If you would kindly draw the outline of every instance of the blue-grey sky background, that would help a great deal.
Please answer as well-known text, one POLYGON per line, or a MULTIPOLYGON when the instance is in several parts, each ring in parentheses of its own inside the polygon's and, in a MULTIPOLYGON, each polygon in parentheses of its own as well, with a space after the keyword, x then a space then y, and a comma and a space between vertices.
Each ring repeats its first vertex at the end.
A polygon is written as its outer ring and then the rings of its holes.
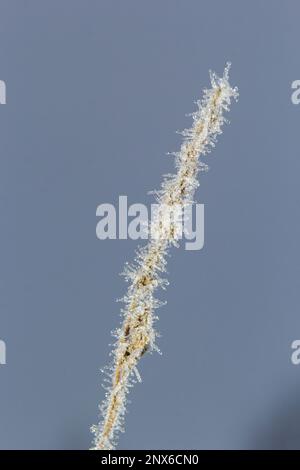
POLYGON ((213 449, 300 448, 300 366, 291 365, 291 341, 300 338, 300 308, 299 135, 300 107, 291 103, 291 82, 300 78, 299 46, 299 1, 181 0, 26 0, 0 0, 0 78, 7 83, 7 104, 0 106, 0 241, 0 336, 7 344, 7 366, 0 366, 0 449, 85 449, 91 445, 89 426, 97 421, 97 406, 103 397, 99 369, 108 362, 110 331, 119 324, 119 305, 114 302, 126 289, 120 276, 125 260, 132 260, 137 242, 96 239, 96 207, 103 202, 116 203, 120 194, 128 195, 129 202, 152 202, 146 191, 159 187, 162 174, 172 171, 172 160, 163 154, 179 149, 180 137, 174 131, 192 123, 185 115, 195 109, 193 103, 209 84, 208 69, 221 73, 227 60, 232 61, 231 82, 239 87, 240 98, 229 114, 230 123, 207 161, 211 170, 202 177, 196 200, 205 204, 205 245, 202 251, 173 250, 168 266, 170 286, 160 297, 169 303, 158 311, 160 319, 157 326, 162 335, 159 345, 164 355, 146 355, 139 368, 144 381, 132 390, 126 429, 119 442, 119 449, 213 449))

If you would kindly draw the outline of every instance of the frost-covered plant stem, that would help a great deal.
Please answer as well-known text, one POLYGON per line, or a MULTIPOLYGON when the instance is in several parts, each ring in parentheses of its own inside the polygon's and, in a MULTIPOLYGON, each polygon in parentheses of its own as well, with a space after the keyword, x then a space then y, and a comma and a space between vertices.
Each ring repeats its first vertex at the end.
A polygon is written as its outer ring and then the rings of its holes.
POLYGON ((238 98, 237 89, 230 86, 228 79, 229 63, 224 70, 223 78, 211 73, 211 88, 204 91, 203 99, 197 102, 198 108, 193 114, 193 123, 192 127, 181 132, 184 138, 180 151, 174 154, 176 158, 176 173, 165 178, 160 191, 156 192, 158 207, 158 212, 151 224, 151 235, 146 246, 138 250, 136 259, 133 265, 126 264, 125 275, 130 284, 124 299, 125 306, 123 310, 123 324, 115 333, 117 340, 113 353, 113 364, 107 369, 110 384, 107 390, 106 399, 100 408, 102 413, 103 419, 99 425, 91 427, 95 435, 93 449, 112 450, 115 446, 116 435, 122 428, 126 403, 126 396, 133 383, 140 378, 137 368, 137 364, 146 351, 158 350, 155 341, 157 334, 153 326, 155 318, 154 311, 161 304, 154 296, 156 289, 167 285, 167 281, 161 278, 161 273, 165 271, 166 257, 170 246, 177 245, 178 237, 173 223, 166 224, 162 223, 170 214, 171 208, 179 207, 183 208, 193 202, 195 190, 199 184, 197 178, 199 171, 206 169, 206 165, 199 158, 207 153, 216 140, 217 135, 221 133, 221 127, 226 120, 223 116, 223 112, 228 110, 232 98, 238 98))

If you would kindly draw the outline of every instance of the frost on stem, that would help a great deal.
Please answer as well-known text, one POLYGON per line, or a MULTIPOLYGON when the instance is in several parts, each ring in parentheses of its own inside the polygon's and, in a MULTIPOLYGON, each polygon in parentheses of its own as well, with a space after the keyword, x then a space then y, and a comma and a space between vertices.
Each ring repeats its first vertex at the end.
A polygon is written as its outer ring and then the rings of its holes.
POLYGON ((177 231, 175 229, 176 221, 165 223, 172 208, 179 207, 183 208, 193 202, 195 191, 199 184, 197 179, 199 171, 207 170, 207 166, 200 160, 215 144, 217 136, 222 132, 221 127, 227 121, 223 115, 224 111, 228 111, 232 98, 237 99, 238 95, 237 89, 230 86, 229 81, 229 72, 230 64, 227 64, 222 77, 218 77, 215 73, 210 72, 211 88, 204 91, 202 100, 197 102, 197 110, 192 114, 193 122, 192 127, 180 133, 184 136, 180 151, 175 153, 175 162, 176 172, 165 177, 160 190, 155 192, 158 208, 158 213, 151 222, 149 239, 145 247, 137 249, 136 258, 133 264, 126 264, 124 275, 129 284, 127 292, 123 299, 125 307, 122 309, 123 323, 114 335, 117 339, 112 354, 112 364, 104 371, 108 378, 109 385, 106 390, 105 400, 100 407, 102 418, 100 424, 93 426, 92 431, 94 435, 94 450, 110 450, 115 448, 118 432, 123 430, 124 417, 126 409, 126 398, 129 390, 136 381, 141 381, 137 365, 142 356, 148 351, 158 350, 155 342, 157 334, 154 328, 155 317, 154 312, 162 303, 154 297, 155 292, 159 287, 164 288, 169 284, 162 276, 166 267, 166 257, 171 246, 178 245, 177 231))

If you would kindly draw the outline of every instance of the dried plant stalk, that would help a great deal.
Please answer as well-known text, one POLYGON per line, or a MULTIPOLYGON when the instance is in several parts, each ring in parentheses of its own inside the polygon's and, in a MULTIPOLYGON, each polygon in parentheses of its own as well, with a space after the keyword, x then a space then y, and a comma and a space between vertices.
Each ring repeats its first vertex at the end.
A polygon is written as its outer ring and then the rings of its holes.
POLYGON ((193 202, 195 191, 199 184, 197 178, 198 172, 208 167, 199 158, 206 154, 214 144, 223 124, 226 120, 223 115, 224 111, 228 111, 232 98, 237 98, 238 94, 237 89, 230 86, 228 74, 231 64, 227 64, 222 78, 211 72, 211 88, 205 91, 202 100, 197 102, 198 108, 193 114, 193 123, 192 127, 181 132, 184 138, 180 151, 174 154, 177 173, 168 175, 163 182, 161 190, 155 193, 159 209, 158 214, 151 223, 151 235, 146 246, 138 250, 134 265, 126 264, 125 275, 130 284, 124 300, 125 306, 123 310, 123 324, 115 333, 117 340, 113 353, 113 364, 105 370, 109 378, 110 385, 107 390, 105 402, 100 406, 103 418, 100 424, 92 427, 92 431, 95 435, 93 450, 110 450, 115 448, 118 431, 123 431, 123 424, 126 407, 126 396, 133 383, 141 380, 137 368, 137 364, 146 351, 158 350, 155 341, 157 334, 153 325, 155 319, 154 310, 162 304, 154 297, 154 293, 159 286, 163 288, 169 283, 161 277, 161 273, 165 271, 166 257, 170 246, 179 244, 174 223, 161 224, 163 220, 168 219, 172 208, 179 207, 183 208, 193 202))

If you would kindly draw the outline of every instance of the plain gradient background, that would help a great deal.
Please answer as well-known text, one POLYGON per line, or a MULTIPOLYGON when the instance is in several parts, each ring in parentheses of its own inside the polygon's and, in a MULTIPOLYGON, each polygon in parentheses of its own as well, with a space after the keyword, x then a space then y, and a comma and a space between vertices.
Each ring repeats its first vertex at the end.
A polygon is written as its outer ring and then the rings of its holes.
POLYGON ((5 449, 85 449, 91 445, 90 425, 97 422, 97 406, 103 397, 100 368, 109 362, 110 331, 119 324, 119 306, 114 300, 124 294, 126 286, 118 275, 127 259, 132 261, 137 242, 96 239, 96 207, 103 202, 117 203, 119 194, 127 194, 130 202, 152 203, 147 191, 159 188, 162 174, 173 170, 172 160, 163 154, 179 149, 180 137, 173 132, 192 123, 185 115, 195 109, 193 102, 200 97, 202 88, 209 86, 208 69, 221 73, 227 60, 232 61, 231 82, 239 87, 240 99, 228 115, 230 122, 207 161, 211 170, 202 177, 196 200, 205 204, 205 247, 200 251, 173 250, 168 266, 170 286, 159 298, 169 301, 158 313, 162 355, 145 356, 139 368, 144 381, 132 390, 126 429, 119 442, 119 449, 300 449, 300 366, 291 365, 291 341, 300 338, 300 225, 299 220, 300 178, 299 138, 300 108, 291 103, 291 81, 300 79, 299 44, 300 3, 296 0, 243 1, 237 0, 0 0, 0 79, 7 81, 7 104, 0 107, 0 336, 7 344, 7 365, 0 367, 0 448, 5 449))

